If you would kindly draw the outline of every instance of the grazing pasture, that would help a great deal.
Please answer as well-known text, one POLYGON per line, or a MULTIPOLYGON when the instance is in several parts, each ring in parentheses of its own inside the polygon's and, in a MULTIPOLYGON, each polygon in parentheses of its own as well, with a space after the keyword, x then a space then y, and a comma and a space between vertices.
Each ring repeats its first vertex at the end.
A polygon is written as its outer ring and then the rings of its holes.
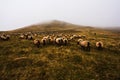
POLYGON ((85 27, 81 30, 76 29, 74 30, 67 30, 40 32, 32 32, 29 34, 33 37, 29 39, 24 38, 20 38, 20 34, 24 34, 29 32, 19 32, 21 33, 15 32, 10 32, 4 33, 10 35, 10 39, 6 40, 4 40, 0 39, 0 80, 120 80, 120 32, 116 33, 109 31, 90 28, 85 27), (90 51, 87 51, 81 48, 81 46, 77 44, 78 40, 78 39, 87 40, 90 42, 90 51), (103 43, 102 50, 97 49, 96 42, 99 42, 97 41, 102 41, 103 43), (46 45, 42 45, 44 44, 40 41, 47 36, 46 41, 46 45), (62 45, 57 45, 56 39, 61 37, 61 42, 58 42, 62 45), (35 39, 39 40, 39 43, 34 44, 35 39), (66 44, 62 43, 62 39, 66 39, 66 44))

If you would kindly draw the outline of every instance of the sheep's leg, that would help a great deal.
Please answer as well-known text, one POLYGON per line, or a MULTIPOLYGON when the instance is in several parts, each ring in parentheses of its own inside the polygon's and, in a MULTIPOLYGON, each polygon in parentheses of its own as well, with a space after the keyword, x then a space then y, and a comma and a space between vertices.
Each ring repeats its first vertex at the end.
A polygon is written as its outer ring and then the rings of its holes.
POLYGON ((80 47, 82 48, 80 49, 85 50, 85 47, 83 46, 80 47))
POLYGON ((88 48, 88 51, 90 51, 90 45, 88 48))

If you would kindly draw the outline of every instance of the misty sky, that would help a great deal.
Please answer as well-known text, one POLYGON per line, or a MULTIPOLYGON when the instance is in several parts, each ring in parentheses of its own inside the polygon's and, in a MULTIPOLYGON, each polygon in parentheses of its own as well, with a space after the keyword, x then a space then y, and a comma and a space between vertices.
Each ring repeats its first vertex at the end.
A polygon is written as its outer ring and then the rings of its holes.
POLYGON ((15 29, 33 24, 37 23, 41 23, 45 21, 56 20, 60 20, 72 23, 81 25, 94 26, 100 26, 104 27, 115 26, 119 26, 120 28, 120 0, 0 0, 0 31, 5 30, 10 30, 15 29))

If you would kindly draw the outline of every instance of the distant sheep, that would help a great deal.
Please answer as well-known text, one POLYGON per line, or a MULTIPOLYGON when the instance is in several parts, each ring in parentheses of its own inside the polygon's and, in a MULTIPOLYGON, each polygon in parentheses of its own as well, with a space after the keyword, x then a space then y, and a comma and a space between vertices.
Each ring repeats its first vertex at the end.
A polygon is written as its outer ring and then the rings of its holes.
POLYGON ((36 45, 39 49, 40 45, 40 41, 37 39, 36 39, 33 41, 34 45, 36 45))
POLYGON ((1 41, 2 40, 6 40, 5 41, 10 39, 10 35, 4 35, 6 34, 0 36, 1 41))
POLYGON ((21 34, 19 37, 19 39, 25 39, 25 35, 21 34))
POLYGON ((6 36, 2 35, 0 37, 1 40, 6 40, 6 36))
POLYGON ((96 48, 99 50, 103 49, 103 42, 101 41, 97 42, 96 43, 96 48))
POLYGON ((27 38, 28 40, 32 40, 34 38, 30 35, 28 35, 27 38))
POLYGON ((7 40, 9 40, 10 39, 10 35, 6 35, 7 40))

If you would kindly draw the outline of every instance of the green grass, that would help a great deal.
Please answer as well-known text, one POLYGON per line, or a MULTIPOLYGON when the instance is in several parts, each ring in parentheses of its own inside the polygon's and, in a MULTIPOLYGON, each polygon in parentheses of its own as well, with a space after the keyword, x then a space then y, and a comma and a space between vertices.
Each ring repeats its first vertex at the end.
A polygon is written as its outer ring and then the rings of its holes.
MULTIPOLYGON (((92 35, 92 33, 82 32, 82 33, 77 32, 74 34, 85 34, 89 37, 86 38, 89 39, 91 41, 91 45, 92 47, 90 52, 85 51, 81 50, 79 46, 78 47, 75 41, 71 41, 69 45, 65 46, 50 45, 42 46, 39 48, 37 48, 34 44, 33 46, 32 40, 19 40, 18 37, 11 36, 13 37, 8 41, 0 41, 0 80, 119 80, 120 78, 120 44, 119 46, 117 42, 119 42, 120 40, 117 36, 113 36, 109 36, 109 34, 106 38, 105 35, 102 35, 98 33, 97 34, 96 36, 92 35), (104 43, 104 47, 103 51, 98 51, 95 47, 95 41, 97 41, 98 40, 102 40, 104 43), (20 58, 21 57, 26 57, 25 59, 23 58, 16 60, 16 58, 20 58), (91 40, 91 38, 95 38, 95 40, 91 40), (118 38, 116 39, 115 37, 116 37, 118 38)), ((107 34, 107 32, 103 33, 106 34, 107 34)), ((115 33, 110 33, 113 34, 115 33)))

